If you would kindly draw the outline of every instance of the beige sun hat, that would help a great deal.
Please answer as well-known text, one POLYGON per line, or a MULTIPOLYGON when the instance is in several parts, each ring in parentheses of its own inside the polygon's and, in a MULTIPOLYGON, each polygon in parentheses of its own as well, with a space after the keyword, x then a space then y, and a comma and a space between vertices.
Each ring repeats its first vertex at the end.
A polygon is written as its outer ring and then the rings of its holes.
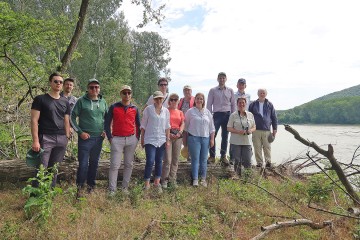
POLYGON ((181 156, 186 159, 189 157, 188 146, 184 146, 181 150, 181 156))

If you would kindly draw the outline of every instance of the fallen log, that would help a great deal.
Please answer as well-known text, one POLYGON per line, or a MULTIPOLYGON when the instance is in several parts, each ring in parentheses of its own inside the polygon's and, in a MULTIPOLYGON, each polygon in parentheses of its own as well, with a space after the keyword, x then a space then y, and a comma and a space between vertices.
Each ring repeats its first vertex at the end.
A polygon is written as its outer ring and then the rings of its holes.
MULTIPOLYGON (((35 169, 27 166, 24 160, 16 159, 12 160, 0 160, 0 182, 12 182, 25 181, 29 178, 35 176, 35 169)), ((78 162, 76 161, 68 162, 70 161, 63 161, 59 167, 59 173, 58 178, 61 180, 72 180, 76 178, 76 174, 78 166, 78 162)), ((219 178, 229 178, 233 175, 233 171, 231 167, 223 167, 218 164, 212 164, 208 166, 208 176, 211 176, 219 178)), ((180 162, 179 164, 177 178, 180 181, 188 180, 191 179, 191 164, 188 162, 180 162)), ((98 168, 97 180, 108 180, 108 173, 110 164, 110 160, 100 160, 98 168)), ((132 176, 134 178, 143 178, 145 166, 145 161, 136 160, 134 164, 132 176)), ((118 179, 121 180, 123 175, 123 163, 119 170, 119 174, 118 179)))

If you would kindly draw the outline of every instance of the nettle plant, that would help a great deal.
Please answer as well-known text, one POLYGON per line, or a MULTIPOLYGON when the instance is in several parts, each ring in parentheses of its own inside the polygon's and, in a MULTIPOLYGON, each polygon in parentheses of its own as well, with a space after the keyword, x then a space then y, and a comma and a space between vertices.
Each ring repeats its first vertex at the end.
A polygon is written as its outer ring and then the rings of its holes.
POLYGON ((50 168, 46 168, 41 164, 38 171, 36 177, 27 179, 28 185, 22 189, 23 194, 29 196, 29 197, 25 204, 24 208, 26 215, 29 219, 39 221, 39 223, 46 223, 52 212, 52 208, 53 200, 55 196, 62 193, 62 189, 58 187, 52 187, 52 183, 54 175, 57 171, 57 164, 50 168), (32 186, 31 184, 33 181, 37 181, 38 185, 37 187, 32 186))

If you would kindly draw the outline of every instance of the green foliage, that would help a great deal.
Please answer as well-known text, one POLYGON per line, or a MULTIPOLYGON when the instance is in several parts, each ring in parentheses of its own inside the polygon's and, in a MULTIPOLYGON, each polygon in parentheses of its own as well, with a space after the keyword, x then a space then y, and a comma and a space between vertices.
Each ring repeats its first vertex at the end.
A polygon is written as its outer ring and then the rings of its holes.
POLYGON ((28 218, 31 218, 36 220, 41 224, 47 223, 48 218, 51 217, 53 200, 56 195, 62 193, 62 189, 58 187, 51 187, 54 175, 57 170, 57 164, 51 169, 45 169, 43 165, 40 165, 40 167, 36 177, 28 179, 28 184, 34 181, 38 181, 38 187, 34 187, 30 184, 23 188, 23 194, 28 195, 29 197, 25 204, 24 209, 26 214, 28 218))
POLYGON ((311 199, 316 202, 325 202, 329 199, 331 191, 332 190, 334 189, 334 186, 331 181, 326 175, 322 174, 316 174, 312 176, 311 176, 309 180, 307 191, 308 194, 311 199))

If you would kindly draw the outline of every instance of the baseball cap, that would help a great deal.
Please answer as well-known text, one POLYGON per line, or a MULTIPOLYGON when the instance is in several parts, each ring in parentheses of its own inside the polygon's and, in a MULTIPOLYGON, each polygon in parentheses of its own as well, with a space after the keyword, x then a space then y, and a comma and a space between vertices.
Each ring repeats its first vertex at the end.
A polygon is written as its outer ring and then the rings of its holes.
POLYGON ((36 168, 40 166, 41 160, 41 155, 42 155, 44 151, 41 147, 39 152, 36 152, 31 149, 27 152, 26 158, 26 162, 27 166, 31 167, 35 167, 36 168))
POLYGON ((237 83, 240 84, 240 83, 245 84, 246 84, 246 80, 244 78, 240 78, 237 83))
POLYGON ((158 98, 164 98, 164 96, 162 92, 160 91, 155 91, 153 95, 153 99, 158 98))
POLYGON ((183 90, 188 89, 192 90, 190 89, 192 89, 191 86, 187 85, 186 84, 183 88, 183 90))
POLYGON ((88 85, 91 83, 96 83, 100 85, 99 81, 97 79, 93 78, 94 79, 89 79, 88 81, 88 85))
POLYGON ((123 90, 128 90, 132 91, 131 87, 127 85, 123 85, 120 90, 121 93, 123 90))
POLYGON ((220 76, 225 76, 226 78, 226 73, 225 72, 221 72, 218 74, 218 78, 220 76))

